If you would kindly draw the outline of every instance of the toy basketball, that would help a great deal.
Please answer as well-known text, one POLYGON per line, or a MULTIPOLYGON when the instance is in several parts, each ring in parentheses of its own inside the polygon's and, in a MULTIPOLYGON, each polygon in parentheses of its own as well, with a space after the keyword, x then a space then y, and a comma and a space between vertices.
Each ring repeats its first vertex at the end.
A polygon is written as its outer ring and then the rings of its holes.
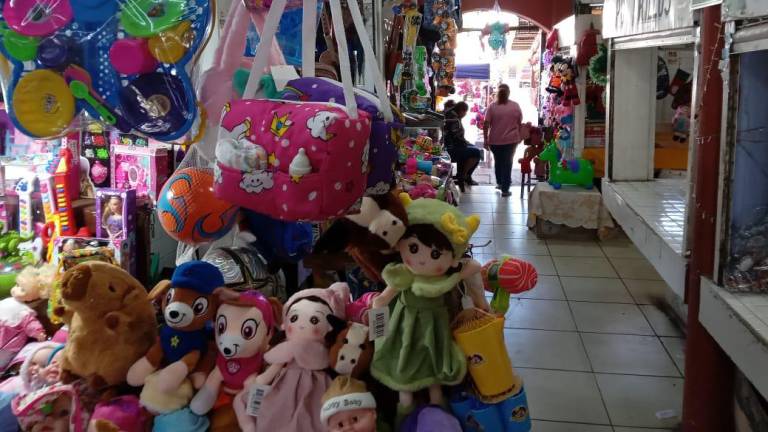
POLYGON ((528 262, 512 258, 507 258, 500 260, 491 260, 484 265, 481 271, 485 289, 490 292, 494 292, 500 288, 510 294, 518 294, 532 289, 537 284, 537 272, 534 266, 528 262))
POLYGON ((198 168, 185 168, 174 173, 164 185, 158 198, 157 205, 158 217, 162 226, 171 237, 181 242, 189 244, 198 244, 211 242, 227 234, 235 223, 238 207, 215 197, 213 190, 214 179, 213 174, 210 170, 198 168))
POLYGON ((485 290, 493 293, 493 297, 491 301, 491 307, 495 312, 503 314, 508 310, 510 294, 518 294, 532 289, 536 286, 537 280, 537 272, 534 266, 528 262, 512 258, 506 257, 501 260, 492 260, 488 262, 482 267, 481 274, 485 290))

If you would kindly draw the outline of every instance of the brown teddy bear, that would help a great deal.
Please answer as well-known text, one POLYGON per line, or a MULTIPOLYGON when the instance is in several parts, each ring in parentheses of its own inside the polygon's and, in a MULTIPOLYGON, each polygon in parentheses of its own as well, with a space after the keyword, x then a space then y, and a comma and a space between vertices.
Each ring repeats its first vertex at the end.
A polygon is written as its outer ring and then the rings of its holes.
POLYGON ((61 364, 63 376, 72 379, 72 375, 86 378, 92 388, 98 389, 119 384, 125 381, 128 368, 147 352, 157 336, 157 326, 153 307, 149 301, 145 288, 132 276, 117 266, 98 261, 89 261, 78 265, 65 272, 61 281, 61 293, 64 307, 57 307, 54 313, 62 318, 69 327, 69 333, 61 364))

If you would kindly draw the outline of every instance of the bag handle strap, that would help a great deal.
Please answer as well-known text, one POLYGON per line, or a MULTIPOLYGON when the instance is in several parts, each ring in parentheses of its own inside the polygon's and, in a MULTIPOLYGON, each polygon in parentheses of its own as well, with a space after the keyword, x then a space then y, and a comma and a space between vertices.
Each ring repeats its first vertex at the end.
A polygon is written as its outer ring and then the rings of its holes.
POLYGON ((315 50, 317 26, 317 0, 304 0, 302 19, 302 75, 305 77, 315 77, 315 50))
POLYGON ((381 71, 378 67, 375 54, 370 40, 365 29, 364 23, 357 0, 349 0, 348 3, 350 12, 359 38, 363 47, 364 55, 364 62, 369 74, 374 80, 374 89, 379 99, 381 105, 380 110, 386 122, 392 122, 394 117, 387 93, 386 85, 381 71))
POLYGON ((260 85, 260 79, 268 62, 269 50, 277 30, 281 18, 285 9, 287 0, 274 0, 270 6, 260 38, 260 42, 254 57, 249 77, 243 93, 243 99, 255 97, 260 85))

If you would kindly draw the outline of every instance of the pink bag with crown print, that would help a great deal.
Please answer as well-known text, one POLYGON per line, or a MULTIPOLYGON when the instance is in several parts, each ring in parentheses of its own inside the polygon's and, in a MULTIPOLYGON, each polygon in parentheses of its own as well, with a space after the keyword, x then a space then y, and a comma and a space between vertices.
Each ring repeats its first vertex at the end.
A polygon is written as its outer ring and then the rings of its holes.
MULTIPOLYGON (((277 219, 293 221, 304 220, 317 221, 343 216, 363 196, 367 181, 371 119, 368 113, 357 108, 345 33, 343 26, 340 0, 330 0, 333 26, 338 38, 338 48, 345 104, 254 99, 267 63, 269 46, 286 5, 286 0, 274 0, 271 5, 243 98, 229 103, 224 107, 219 128, 216 150, 215 193, 220 198, 277 219)), ((314 75, 314 50, 303 49, 302 71, 305 77, 314 75)), ((314 46, 314 19, 304 16, 303 46, 314 46)), ((375 58, 369 39, 355 18, 355 24, 368 60, 375 58)), ((383 80, 375 67, 375 61, 370 61, 369 69, 376 81, 377 92, 384 94, 383 80)), ((316 10, 315 0, 304 0, 305 15, 316 10)), ((350 8, 357 8, 356 2, 349 2, 350 8)))

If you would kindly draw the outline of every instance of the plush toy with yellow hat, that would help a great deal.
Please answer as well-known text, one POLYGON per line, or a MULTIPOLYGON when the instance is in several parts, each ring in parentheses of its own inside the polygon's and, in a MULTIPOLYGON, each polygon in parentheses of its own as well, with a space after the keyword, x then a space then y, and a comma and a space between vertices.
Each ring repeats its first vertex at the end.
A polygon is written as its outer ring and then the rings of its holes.
POLYGON ((479 272, 480 266, 475 260, 461 261, 470 239, 479 226, 479 218, 475 215, 467 217, 454 207, 442 201, 424 198, 413 201, 401 195, 406 207, 409 225, 397 247, 404 263, 387 265, 381 274, 388 287, 374 301, 374 307, 385 307, 399 294, 392 311, 386 335, 376 340, 376 349, 371 367, 372 376, 400 394, 399 418, 412 409, 414 391, 429 387, 430 403, 442 404, 442 385, 454 385, 462 382, 467 370, 466 358, 451 336, 449 313, 443 297, 462 280, 479 272))
POLYGON ((321 421, 329 432, 376 432, 376 402, 372 394, 368 392, 365 383, 348 376, 339 376, 331 384, 327 391, 323 394, 320 415, 321 421))

